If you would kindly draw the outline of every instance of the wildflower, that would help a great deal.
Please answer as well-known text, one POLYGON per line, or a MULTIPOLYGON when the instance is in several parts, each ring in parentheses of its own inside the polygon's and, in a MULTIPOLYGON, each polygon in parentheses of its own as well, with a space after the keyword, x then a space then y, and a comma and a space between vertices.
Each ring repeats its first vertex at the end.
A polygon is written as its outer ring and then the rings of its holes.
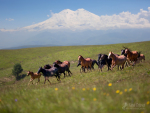
POLYGON ((96 88, 94 86, 93 91, 96 91, 96 88))
POLYGON ((109 93, 107 93, 107 96, 109 96, 109 93))
POLYGON ((84 101, 84 98, 81 98, 82 101, 84 101))
POLYGON ((86 89, 89 90, 89 88, 86 89))
POLYGON ((130 88, 129 91, 132 91, 132 88, 130 88))
POLYGON ((140 112, 143 113, 144 113, 144 111, 140 112))
POLYGON ((59 90, 57 89, 59 88, 55 88, 55 91, 59 90))
POLYGON ((118 93, 121 95, 122 95, 123 92, 118 93))
POLYGON ((76 87, 72 87, 73 91, 75 88, 76 87))
POLYGON ((147 105, 150 104, 150 101, 147 101, 147 105))
POLYGON ((108 86, 112 86, 112 83, 109 83, 108 86))
POLYGON ((124 89, 125 92, 127 92, 127 89, 124 89))
POLYGON ((120 91, 121 90, 117 90, 116 93, 119 93, 120 91))
POLYGON ((94 98, 93 101, 96 101, 98 99, 94 98))
POLYGON ((85 88, 81 89, 84 91, 85 91, 85 88))
POLYGON ((106 95, 106 93, 103 93, 103 95, 106 95))
POLYGON ((17 102, 17 99, 14 100, 17 102))

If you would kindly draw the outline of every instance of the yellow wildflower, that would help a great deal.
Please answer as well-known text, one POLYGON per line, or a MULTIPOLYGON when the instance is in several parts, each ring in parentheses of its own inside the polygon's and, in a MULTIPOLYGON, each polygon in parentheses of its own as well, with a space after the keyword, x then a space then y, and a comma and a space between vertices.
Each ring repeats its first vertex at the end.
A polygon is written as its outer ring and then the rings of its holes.
POLYGON ((121 90, 116 90, 116 93, 119 93, 120 91, 121 90))
POLYGON ((147 105, 150 104, 150 101, 147 101, 147 105))
POLYGON ((123 92, 118 93, 121 95, 122 95, 123 92))
POLYGON ((129 91, 132 91, 132 88, 130 88, 129 91))
POLYGON ((98 99, 94 98, 93 101, 96 101, 98 99))
POLYGON ((59 88, 55 88, 56 92, 58 89, 59 88))
POLYGON ((108 86, 112 86, 112 83, 109 83, 108 86))
POLYGON ((93 91, 96 91, 96 88, 94 86, 93 91))
POLYGON ((76 87, 72 87, 73 91, 75 88, 76 87))
POLYGON ((85 91, 85 88, 81 89, 84 91, 85 91))
POLYGON ((124 89, 125 92, 127 92, 127 89, 124 89))

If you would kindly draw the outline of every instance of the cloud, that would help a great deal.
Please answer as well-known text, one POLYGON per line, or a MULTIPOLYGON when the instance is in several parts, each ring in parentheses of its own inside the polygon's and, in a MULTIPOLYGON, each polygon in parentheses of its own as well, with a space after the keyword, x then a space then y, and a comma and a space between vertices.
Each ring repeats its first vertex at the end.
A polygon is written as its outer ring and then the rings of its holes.
POLYGON ((6 18, 7 21, 14 21, 14 19, 10 18, 8 19, 6 18))
POLYGON ((49 17, 49 15, 46 16, 49 17))
MULTIPOLYGON (((140 28, 150 28, 150 8, 149 6, 147 11, 142 9, 140 9, 140 12, 136 14, 132 14, 131 12, 121 12, 120 14, 116 15, 117 14, 109 15, 103 15, 99 16, 92 13, 88 11, 83 9, 79 9, 75 11, 69 10, 71 9, 66 9, 58 13, 53 13, 50 9, 51 15, 52 16, 48 19, 42 22, 32 25, 17 29, 14 31, 18 30, 37 31, 56 29, 61 29, 80 30, 84 30, 88 29, 93 30, 100 30, 117 29, 121 29, 140 28)), ((48 15, 47 15, 48 17, 50 16, 48 15)), ((4 28, 3 31, 5 31, 4 28)), ((9 31, 8 29, 7 31, 9 31)), ((2 29, 1 30, 2 32, 2 29)))

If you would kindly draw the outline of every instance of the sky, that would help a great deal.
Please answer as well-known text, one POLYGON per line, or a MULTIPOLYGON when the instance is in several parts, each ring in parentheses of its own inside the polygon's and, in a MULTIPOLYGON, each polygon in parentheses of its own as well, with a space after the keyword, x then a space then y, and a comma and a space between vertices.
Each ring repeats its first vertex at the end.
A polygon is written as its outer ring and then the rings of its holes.
POLYGON ((148 7, 150 7, 150 0, 0 0, 0 29, 4 28, 7 29, 14 29, 23 27, 38 23, 43 21, 51 17, 51 13, 58 13, 65 9, 69 9, 74 11, 78 9, 82 8, 86 10, 99 16, 104 15, 108 15, 119 14, 119 13, 128 11, 135 15, 137 13, 141 10, 139 9, 147 10, 148 7))
MULTIPOLYGON (((87 29, 94 30, 99 30, 122 29, 150 29, 150 0, 0 0, 0 38, 3 45, 7 42, 7 44, 12 43, 7 41, 10 37, 13 41, 13 37, 17 37, 18 31, 22 31, 22 35, 28 33, 23 31, 23 30, 32 32, 33 31, 37 33, 44 30, 69 29, 73 31, 78 30, 83 30, 87 29), (10 36, 10 32, 14 32, 15 36, 10 36)), ((22 36, 18 35, 18 38, 22 36)), ((29 34, 28 37, 32 37, 29 34)))

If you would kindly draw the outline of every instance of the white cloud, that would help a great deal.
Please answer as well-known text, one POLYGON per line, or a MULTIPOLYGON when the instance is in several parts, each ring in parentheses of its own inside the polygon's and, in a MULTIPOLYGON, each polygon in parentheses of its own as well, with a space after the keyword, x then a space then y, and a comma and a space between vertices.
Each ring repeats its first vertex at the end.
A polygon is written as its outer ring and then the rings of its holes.
MULTIPOLYGON (((79 9, 75 11, 73 11, 69 9, 64 10, 58 13, 53 13, 50 9, 51 14, 51 18, 48 19, 42 22, 32 25, 24 27, 20 29, 16 29, 16 31, 19 30, 35 31, 39 31, 49 29, 62 29, 81 30, 89 29, 94 30, 100 30, 115 29, 119 29, 138 28, 150 28, 150 7, 148 7, 148 11, 141 9, 140 8, 140 12, 136 14, 132 14, 131 12, 121 12, 120 14, 116 15, 117 14, 111 15, 105 15, 99 16, 92 13, 83 9, 79 9)), ((2 30, 1 28, 1 31, 5 31, 4 29, 2 30)), ((48 15, 47 15, 48 17, 50 16, 48 15)))
POLYGON ((6 18, 7 21, 14 21, 14 19, 10 18, 8 19, 6 18))
POLYGON ((49 17, 49 15, 46 16, 49 17))

